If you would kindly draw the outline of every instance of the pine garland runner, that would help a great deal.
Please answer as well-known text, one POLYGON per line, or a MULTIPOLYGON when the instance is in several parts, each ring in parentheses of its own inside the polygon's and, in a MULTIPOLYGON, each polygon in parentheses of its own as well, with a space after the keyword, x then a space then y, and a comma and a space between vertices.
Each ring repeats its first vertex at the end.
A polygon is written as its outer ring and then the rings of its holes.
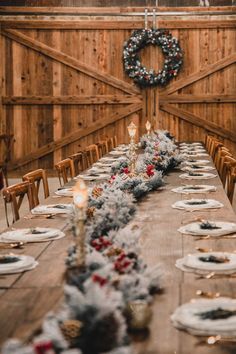
POLYGON ((183 63, 183 54, 177 39, 171 35, 169 31, 165 29, 143 29, 134 31, 128 41, 124 43, 123 57, 124 69, 128 76, 134 80, 134 82, 142 88, 146 87, 165 86, 169 83, 169 81, 177 75, 183 63), (139 54, 140 50, 151 44, 159 46, 162 50, 164 57, 164 67, 156 72, 154 69, 148 69, 142 65, 139 54))
MULTIPOLYGON (((167 131, 158 131, 142 137, 141 144, 145 150, 136 168, 137 175, 131 176, 125 161, 115 167, 115 178, 94 188, 90 194, 89 205, 89 214, 86 227, 87 231, 86 247, 87 251, 85 272, 76 272, 65 287, 65 300, 62 311, 55 314, 49 313, 43 323, 42 328, 42 333, 34 338, 32 343, 27 345, 17 340, 10 340, 3 346, 2 354, 27 354, 42 353, 50 349, 52 353, 69 354, 96 354, 100 353, 113 354, 129 354, 133 352, 128 340, 127 331, 128 318, 126 314, 127 309, 132 301, 143 301, 148 304, 152 303, 153 296, 161 287, 162 270, 158 263, 153 268, 147 267, 140 254, 140 245, 141 229, 136 229, 126 224, 132 219, 136 209, 135 203, 146 194, 162 185, 162 174, 179 164, 181 158, 177 152, 173 139, 167 131), (163 166, 159 172, 158 165, 163 166)), ((66 261, 69 268, 77 258, 75 245, 69 249, 66 261)), ((72 228, 75 220, 72 214, 72 228)))

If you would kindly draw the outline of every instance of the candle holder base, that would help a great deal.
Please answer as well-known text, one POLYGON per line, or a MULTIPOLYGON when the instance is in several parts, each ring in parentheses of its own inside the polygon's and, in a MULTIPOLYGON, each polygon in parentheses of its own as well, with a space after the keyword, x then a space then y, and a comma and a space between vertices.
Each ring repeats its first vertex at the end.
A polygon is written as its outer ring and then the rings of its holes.
POLYGON ((78 284, 78 282, 79 276, 80 278, 83 273, 86 273, 86 267, 83 265, 80 265, 76 266, 72 266, 67 268, 64 275, 65 280, 68 285, 77 286, 78 284))

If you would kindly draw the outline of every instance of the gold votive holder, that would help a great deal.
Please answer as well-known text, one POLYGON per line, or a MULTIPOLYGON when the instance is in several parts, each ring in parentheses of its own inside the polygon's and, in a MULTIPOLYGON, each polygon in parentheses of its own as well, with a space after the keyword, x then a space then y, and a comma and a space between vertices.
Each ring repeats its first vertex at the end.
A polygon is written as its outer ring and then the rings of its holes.
POLYGON ((130 301, 127 305, 127 309, 126 309, 128 324, 129 328, 133 330, 143 330, 147 328, 151 320, 152 316, 152 311, 149 303, 144 300, 132 300, 134 301, 130 301))

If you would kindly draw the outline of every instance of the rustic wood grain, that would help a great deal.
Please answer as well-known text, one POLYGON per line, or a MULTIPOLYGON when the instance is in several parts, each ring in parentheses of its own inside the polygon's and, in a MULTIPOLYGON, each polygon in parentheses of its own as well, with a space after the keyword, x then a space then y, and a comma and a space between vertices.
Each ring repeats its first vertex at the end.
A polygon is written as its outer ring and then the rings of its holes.
MULTIPOLYGON (((219 103, 224 102, 235 103, 236 101, 236 95, 232 94, 231 96, 230 94, 224 95, 215 95, 211 94, 203 95, 185 94, 177 95, 171 94, 173 95, 160 95, 159 97, 160 103, 188 103, 188 104, 195 103, 219 103)), ((3 104, 7 104, 5 102, 5 98, 3 96, 3 104)))
MULTIPOLYGON (((69 96, 59 96, 53 95, 55 96, 13 96, 9 97, 3 96, 2 99, 2 104, 5 105, 81 105, 100 104, 98 105, 105 104, 122 104, 141 103, 141 96, 135 95, 91 95, 69 96)), ((232 102, 236 101, 236 97, 235 99, 233 95, 230 97, 226 98, 227 102, 232 102)), ((213 102, 222 101, 220 98, 211 99, 213 102)))
MULTIPOLYGON (((217 250, 232 251, 235 247, 235 241, 228 239, 207 240, 195 241, 193 236, 182 235, 177 232, 182 223, 190 222, 194 218, 199 216, 212 220, 219 219, 236 222, 236 217, 228 200, 218 177, 207 183, 217 185, 217 192, 205 194, 201 196, 216 199, 223 203, 224 207, 216 211, 186 212, 171 208, 171 204, 180 199, 188 197, 171 192, 172 188, 179 186, 184 181, 179 178, 181 171, 177 170, 169 174, 165 179, 166 184, 162 189, 151 193, 138 204, 138 210, 131 224, 140 227, 142 236, 140 244, 144 261, 151 267, 161 262, 165 277, 164 285, 165 293, 157 296, 153 304, 153 318, 151 323, 149 336, 142 339, 133 336, 133 345, 137 354, 154 354, 158 353, 165 354, 175 353, 187 354, 191 353, 198 354, 212 354, 212 348, 205 346, 197 346, 197 338, 175 329, 170 322, 170 316, 177 306, 196 297, 196 290, 201 289, 207 291, 219 291, 222 295, 231 296, 235 295, 235 281, 227 279, 196 280, 196 275, 183 273, 174 267, 176 259, 195 251, 196 246, 211 248, 217 250)), ((19 277, 10 286, 7 278, 5 281, 11 289, 3 289, 5 279, 1 279, 0 308, 1 313, 0 322, 1 329, 0 342, 11 336, 16 336, 24 340, 30 338, 33 332, 39 328, 46 313, 58 306, 63 296, 62 285, 62 279, 65 251, 71 240, 70 231, 66 230, 68 236, 60 240, 44 244, 26 245, 24 252, 36 256, 40 263, 38 268, 19 277)), ((47 220, 34 219, 30 220, 22 219, 15 226, 20 227, 42 225, 67 229, 67 219, 58 215, 55 219, 47 220)), ((225 353, 225 348, 217 345, 217 354, 225 353)), ((70 198, 61 197, 60 202, 70 202, 70 198)), ((235 348, 227 347, 229 353, 234 353, 235 348)), ((55 200, 51 197, 46 200, 46 204, 55 200)), ((200 181, 190 181, 195 185, 200 181)), ((21 249, 15 252, 21 254, 21 249)))
MULTIPOLYGON (((89 7, 88 6, 82 7, 68 7, 70 6, 62 7, 58 6, 54 7, 46 6, 41 7, 33 6, 35 7, 19 6, 0 6, 0 14, 17 13, 31 13, 46 14, 51 13, 55 15, 60 14, 94 14, 94 15, 102 13, 113 14, 118 14, 134 12, 140 12, 144 11, 145 7, 129 6, 126 2, 126 6, 122 7, 109 7, 95 7, 97 6, 89 7)), ((181 6, 173 8, 173 7, 162 6, 158 8, 158 12, 163 12, 174 11, 179 12, 186 11, 191 12, 206 12, 204 13, 215 11, 219 12, 220 11, 231 13, 234 11, 234 7, 230 6, 219 7, 215 6, 205 7, 193 7, 189 6, 187 7, 181 6)))
MULTIPOLYGON (((3 28, 7 30, 14 29, 61 29, 65 30, 74 29, 80 29, 97 30, 101 29, 106 30, 125 30, 134 29, 132 30, 143 28, 143 20, 137 20, 133 21, 127 20, 101 20, 85 21, 87 20, 78 21, 74 20, 73 22, 69 21, 62 21, 53 19, 55 21, 47 20, 21 20, 16 21, 12 20, 7 20, 3 19, 1 22, 3 28)), ((194 20, 159 20, 158 24, 160 28, 173 29, 196 29, 194 28, 203 29, 213 29, 236 28, 236 20, 210 20, 212 21, 199 19, 198 21, 194 20)), ((151 22, 149 24, 151 27, 151 22)))
POLYGON ((177 116, 180 118, 189 122, 196 126, 206 129, 211 132, 220 136, 221 137, 228 139, 234 142, 236 142, 236 135, 235 133, 220 126, 212 122, 207 121, 207 119, 204 119, 190 112, 170 105, 170 104, 165 103, 160 105, 160 109, 177 116))
POLYGON ((164 89, 162 93, 166 94, 170 94, 187 86, 208 76, 236 62, 236 52, 225 58, 221 59, 214 63, 206 66, 201 70, 198 72, 194 73, 186 78, 184 78, 181 80, 176 81, 169 89, 164 89))
MULTIPOLYGON (((63 135, 63 128, 62 107, 59 105, 55 105, 53 108, 53 140, 56 141, 62 137, 63 135)), ((52 102, 55 102, 56 97, 61 95, 62 85, 62 64, 59 63, 55 61, 53 63, 53 96, 51 96, 52 102)), ((61 33, 59 32, 54 32, 53 34, 52 32, 53 39, 53 43, 57 50, 60 50, 61 46, 61 33)), ((54 161, 53 162, 54 166, 58 161, 60 161, 63 159, 62 154, 62 149, 59 149, 54 151, 53 157, 54 161)), ((44 98, 45 100, 45 96, 41 96, 40 99, 38 96, 36 99, 37 102, 42 101, 45 103, 44 98)), ((27 102, 27 97, 26 100, 27 102)))
MULTIPOLYGON (((188 16, 158 16, 156 26, 166 26, 179 41, 184 54, 184 64, 177 77, 164 89, 139 89, 124 72, 122 60, 123 43, 130 37, 133 25, 143 29, 143 7, 78 8, 59 8, 58 17, 53 7, 37 8, 25 8, 25 17, 22 12, 24 9, 1 16, 0 22, 4 25, 29 26, 18 30, 4 29, 13 39, 1 35, 3 58, 2 66, 4 86, 2 109, 4 113, 2 123, 2 132, 16 133, 16 141, 14 145, 13 160, 20 161, 28 161, 24 168, 31 170, 40 167, 53 168, 53 163, 109 136, 117 135, 119 142, 128 142, 127 125, 130 120, 135 118, 131 114, 80 139, 71 141, 67 140, 74 132, 85 129, 101 120, 109 118, 115 112, 132 103, 142 103, 142 112, 139 111, 139 133, 144 134, 146 120, 154 122, 156 127, 170 130, 178 139, 197 140, 204 140, 209 129, 204 125, 205 119, 217 129, 217 133, 223 129, 222 141, 235 155, 236 151, 235 141, 228 139, 227 132, 235 133, 235 120, 236 108, 235 101, 236 79, 234 74, 235 68, 236 39, 235 24, 235 7, 221 8, 183 8, 182 11, 190 11, 188 16), (161 110, 159 105, 165 103, 185 111, 189 119, 182 119, 173 113, 161 110), (195 121, 189 118, 192 114, 202 119, 201 124, 195 125, 195 121), (64 138, 66 143, 58 149, 56 142, 64 138), (47 146, 57 150, 50 150, 50 154, 44 156, 47 146), (17 75, 14 75, 14 64, 18 69, 20 64, 17 75), (206 15, 200 16, 195 15, 199 10, 206 15), (213 16, 209 16, 210 10, 218 12, 213 16), (132 16, 131 11, 135 13, 140 12, 140 16, 132 16), (32 17, 29 11, 33 11, 38 17, 32 17), (40 159, 27 160, 32 155, 40 159), (15 54, 16 45, 18 49, 18 59, 15 54), (92 69, 92 73, 89 77, 87 69, 92 69), (17 80, 17 88, 13 89, 13 84, 17 80), (109 82, 115 78, 114 86, 109 82), (20 144, 20 134, 24 143, 20 144), (79 61, 83 71, 77 65, 79 61), (18 90, 19 94, 15 94, 13 90, 18 90), (187 22, 192 24, 187 29, 187 22), (154 108, 156 99, 156 113, 154 108)), ((160 48, 148 45, 141 53, 141 61, 148 68, 163 69, 163 54, 160 48)), ((169 11, 178 11, 182 9, 172 7, 169 11)), ((153 25, 149 15, 149 28, 153 25)), ((161 7, 160 11, 166 10, 161 7)))
POLYGON ((69 135, 62 138, 57 141, 45 145, 33 152, 24 157, 14 161, 12 165, 13 166, 9 165, 9 169, 17 168, 26 164, 43 156, 47 155, 56 150, 62 147, 80 139, 101 129, 109 125, 142 109, 141 104, 131 104, 126 107, 116 111, 108 118, 92 124, 86 128, 74 132, 69 135))
POLYGON ((15 41, 41 53, 49 57, 74 69, 84 73, 87 75, 92 77, 100 81, 104 82, 121 90, 125 92, 136 94, 140 91, 135 87, 116 78, 111 76, 112 75, 105 74, 98 72, 91 67, 62 52, 58 51, 47 45, 41 42, 31 38, 18 31, 12 30, 11 29, 7 30, 2 30, 2 34, 15 41))

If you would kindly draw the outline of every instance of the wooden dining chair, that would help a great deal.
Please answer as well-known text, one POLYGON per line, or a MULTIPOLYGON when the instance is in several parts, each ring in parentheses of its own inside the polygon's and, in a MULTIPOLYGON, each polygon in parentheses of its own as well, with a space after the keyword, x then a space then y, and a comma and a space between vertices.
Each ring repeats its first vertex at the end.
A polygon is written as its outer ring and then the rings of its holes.
POLYGON ((7 224, 9 227, 8 208, 8 204, 12 205, 11 206, 13 219, 12 222, 13 223, 21 218, 20 217, 19 210, 22 204, 23 199, 27 194, 29 204, 29 208, 30 210, 34 208, 35 206, 33 194, 32 183, 28 182, 29 181, 25 181, 5 188, 2 191, 3 198, 4 202, 5 212, 7 224))
POLYGON ((103 141, 99 141, 96 145, 98 146, 99 155, 99 159, 100 158, 108 153, 108 144, 106 140, 101 140, 103 141))
POLYGON ((111 151, 114 147, 114 143, 113 138, 108 138, 107 141, 108 147, 108 151, 111 151))
POLYGON ((219 161, 219 167, 218 171, 221 181, 223 185, 224 188, 226 183, 227 165, 227 157, 232 157, 232 154, 230 152, 223 150, 222 152, 221 150, 221 155, 219 161))
POLYGON ((78 152, 69 156, 69 158, 73 161, 75 173, 77 175, 87 168, 87 166, 86 157, 84 152, 80 151, 81 152, 78 152))
POLYGON ((222 142, 221 142, 216 139, 217 140, 214 140, 211 146, 210 151, 209 153, 213 161, 214 163, 215 161, 215 157, 219 148, 224 146, 222 142))
POLYGON ((117 147, 118 144, 117 140, 117 136, 115 136, 117 135, 113 136, 112 140, 113 138, 113 148, 117 147))
POLYGON ((212 157, 214 154, 215 145, 221 142, 218 139, 211 135, 208 135, 206 139, 206 149, 210 156, 212 157))
POLYGON ((212 142, 214 138, 212 135, 207 134, 205 137, 205 146, 208 153, 210 153, 210 149, 212 142))
POLYGON ((225 162, 224 162, 226 174, 225 185, 226 192, 229 199, 231 203, 232 204, 234 193, 235 186, 236 180, 236 159, 232 158, 234 157, 226 156, 225 158, 225 162))
POLYGON ((39 203, 39 191, 41 183, 42 182, 44 193, 45 200, 48 196, 49 198, 49 187, 48 183, 47 174, 45 170, 43 169, 38 169, 24 175, 22 178, 23 181, 27 181, 31 183, 32 183, 33 194, 34 198, 35 205, 38 205, 39 203))
POLYGON ((69 158, 67 158, 55 164, 55 167, 57 171, 60 184, 60 186, 62 186, 67 183, 68 183, 69 179, 73 179, 75 176, 75 170, 73 160, 69 158))
POLYGON ((223 163, 223 160, 225 156, 232 156, 229 150, 229 148, 228 150, 225 146, 221 146, 223 147, 220 147, 217 151, 215 158, 215 166, 220 176, 221 176, 221 172, 223 163))
POLYGON ((89 166, 87 167, 89 167, 94 163, 99 160, 99 153, 98 146, 96 144, 92 144, 88 146, 85 150, 85 151, 87 154, 87 162, 89 166))

